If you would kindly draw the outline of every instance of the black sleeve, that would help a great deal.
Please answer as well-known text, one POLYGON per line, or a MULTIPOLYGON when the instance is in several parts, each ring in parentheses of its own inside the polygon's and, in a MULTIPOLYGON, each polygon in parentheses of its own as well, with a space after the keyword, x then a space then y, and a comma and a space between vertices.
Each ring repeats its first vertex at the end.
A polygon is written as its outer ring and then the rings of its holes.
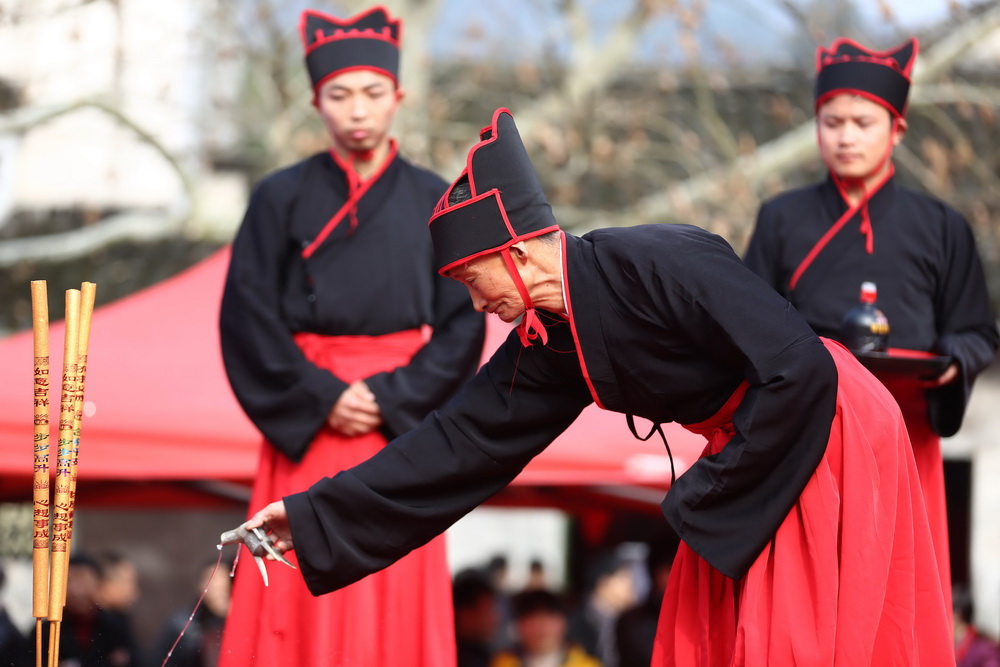
POLYGON ((778 224, 776 211, 773 205, 766 203, 759 209, 754 229, 745 253, 744 262, 746 266, 772 288, 780 291, 780 266, 778 250, 779 237, 776 230, 778 224))
POLYGON ((708 355, 745 359, 746 392, 733 417, 734 434, 721 452, 700 458, 676 481, 663 502, 663 513, 681 538, 715 568, 732 578, 742 577, 790 511, 825 453, 836 405, 837 377, 836 365, 823 344, 788 302, 762 283, 730 251, 699 237, 695 242, 675 249, 664 262, 678 279, 666 282, 659 310, 670 315, 670 321, 681 322, 708 355))
POLYGON ((591 399, 581 375, 575 354, 559 354, 538 346, 522 349, 514 333, 462 392, 442 410, 431 413, 416 429, 393 441, 367 461, 332 478, 323 478, 307 491, 284 498, 303 578, 315 596, 341 588, 385 567, 425 543, 508 484, 529 461, 570 425, 591 399))
POLYGON ((933 430, 941 436, 952 436, 959 430, 975 379, 994 359, 1000 338, 987 292, 985 276, 972 233, 965 220, 955 211, 946 207, 948 233, 943 241, 946 249, 946 271, 935 299, 936 326, 940 336, 934 350, 940 354, 950 356, 959 366, 960 376, 957 381, 928 392, 928 416, 933 430))
POLYGON ((252 195, 244 221, 234 243, 220 311, 220 327, 222 354, 229 381, 243 409, 268 441, 293 460, 300 460, 308 445, 325 422, 334 403, 347 386, 344 381, 307 360, 294 341, 292 332, 282 318, 280 304, 290 242, 285 232, 285 221, 296 182, 282 173, 282 177, 265 180, 252 195))
POLYGON ((382 373, 366 378, 366 383, 375 395, 385 423, 383 429, 389 439, 396 437, 417 426, 430 411, 444 404, 476 371, 482 354, 485 335, 485 315, 476 312, 466 289, 462 284, 448 278, 435 276, 435 316, 431 338, 416 354, 409 363, 390 372, 382 373))

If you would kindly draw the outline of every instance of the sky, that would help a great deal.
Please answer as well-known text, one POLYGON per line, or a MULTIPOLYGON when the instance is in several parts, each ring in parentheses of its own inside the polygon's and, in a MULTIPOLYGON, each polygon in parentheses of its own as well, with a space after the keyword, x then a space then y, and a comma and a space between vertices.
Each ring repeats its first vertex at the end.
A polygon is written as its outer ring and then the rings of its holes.
MULTIPOLYGON (((952 3, 947 0, 888 0, 887 4, 898 17, 901 23, 909 29, 919 29, 946 19, 949 15, 949 7, 952 3)), ((872 20, 878 20, 877 3, 862 4, 861 10, 872 20)), ((967 0, 961 0, 953 4, 964 8, 975 4, 967 0)))
MULTIPOLYGON (((566 25, 553 0, 449 0, 434 40, 436 56, 488 57, 499 52, 516 58, 532 60, 548 54, 560 55, 570 42, 566 25)), ((817 37, 804 34, 779 0, 700 0, 705 7, 700 31, 702 53, 709 61, 718 50, 712 47, 719 40, 734 47, 744 59, 793 65, 798 53, 813 53, 817 37)), ((875 48, 887 48, 903 41, 906 37, 948 19, 950 4, 967 8, 972 0, 865 0, 848 3, 843 0, 787 0, 791 4, 812 17, 839 4, 852 4, 862 17, 863 33, 848 35, 875 48), (882 5, 888 6, 894 17, 894 24, 886 22, 880 11, 882 5)), ((638 51, 642 60, 682 62, 685 56, 678 43, 678 23, 676 18, 669 16, 654 20, 645 31, 638 51)), ((597 0, 577 0, 591 15, 596 39, 626 11, 632 2, 597 0)), ((817 24, 829 30, 836 17, 825 17, 817 24)), ((679 0, 676 4, 686 8, 699 4, 698 0, 679 0)), ((827 35, 827 44, 837 35, 827 35)))

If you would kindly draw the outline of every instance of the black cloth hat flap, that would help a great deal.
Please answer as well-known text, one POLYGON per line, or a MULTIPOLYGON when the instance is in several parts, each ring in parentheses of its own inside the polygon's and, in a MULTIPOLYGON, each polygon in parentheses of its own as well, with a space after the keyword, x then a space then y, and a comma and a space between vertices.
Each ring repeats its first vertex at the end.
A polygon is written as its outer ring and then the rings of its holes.
POLYGON ((913 38, 895 48, 884 51, 872 51, 849 39, 839 38, 829 48, 818 47, 816 57, 817 77, 815 87, 815 105, 817 109, 831 97, 844 93, 859 94, 881 104, 897 117, 902 117, 905 113, 911 73, 919 48, 917 40, 913 38))
POLYGON ((343 71, 355 69, 370 69, 386 75, 398 83, 401 21, 392 18, 384 7, 377 6, 348 19, 342 19, 308 9, 301 14, 300 33, 304 49, 307 68, 315 91, 327 79, 343 71))
POLYGON ((511 114, 505 107, 495 110, 491 125, 480 132, 481 141, 470 150, 465 171, 448 189, 437 206, 430 222, 430 230, 434 244, 439 271, 443 273, 456 265, 480 255, 498 251, 519 241, 559 229, 511 114), (452 205, 448 204, 449 196, 457 183, 467 176, 472 198, 452 205))

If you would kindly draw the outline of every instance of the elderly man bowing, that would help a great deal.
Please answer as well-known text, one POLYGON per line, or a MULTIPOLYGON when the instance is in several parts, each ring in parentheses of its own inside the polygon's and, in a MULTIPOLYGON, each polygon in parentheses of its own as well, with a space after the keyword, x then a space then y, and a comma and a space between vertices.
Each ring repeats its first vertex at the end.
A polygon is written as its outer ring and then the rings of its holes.
POLYGON ((262 509, 248 523, 274 532, 279 550, 296 547, 305 579, 314 595, 335 590, 384 567, 435 536, 508 483, 591 403, 624 414, 633 431, 635 414, 659 424, 674 420, 710 439, 703 456, 673 484, 662 505, 666 518, 683 541, 664 597, 653 665, 947 664, 954 661, 941 587, 923 585, 937 576, 927 519, 903 420, 890 394, 839 344, 820 339, 785 301, 749 271, 721 238, 689 225, 655 225, 599 230, 578 238, 559 230, 508 110, 499 108, 469 155, 466 169, 439 204, 430 225, 440 272, 466 285, 476 308, 520 325, 458 397, 364 463, 262 509))

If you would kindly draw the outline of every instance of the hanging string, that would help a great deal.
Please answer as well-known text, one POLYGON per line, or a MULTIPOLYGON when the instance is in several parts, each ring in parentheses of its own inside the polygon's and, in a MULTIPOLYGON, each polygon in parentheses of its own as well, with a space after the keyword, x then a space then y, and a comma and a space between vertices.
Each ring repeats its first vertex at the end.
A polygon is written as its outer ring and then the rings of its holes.
POLYGON ((641 441, 648 441, 655 433, 659 433, 667 452, 670 463, 671 471, 671 486, 676 480, 674 462, 669 444, 662 429, 661 424, 655 423, 648 434, 644 437, 640 436, 637 431, 634 420, 634 415, 627 413, 626 418, 629 428, 634 437, 641 441))
POLYGON ((219 556, 206 585, 194 608, 178 636, 172 645, 162 663, 160 667, 165 667, 177 646, 188 629, 201 605, 218 570, 222 560, 222 546, 221 544, 216 546, 219 552, 219 556))

